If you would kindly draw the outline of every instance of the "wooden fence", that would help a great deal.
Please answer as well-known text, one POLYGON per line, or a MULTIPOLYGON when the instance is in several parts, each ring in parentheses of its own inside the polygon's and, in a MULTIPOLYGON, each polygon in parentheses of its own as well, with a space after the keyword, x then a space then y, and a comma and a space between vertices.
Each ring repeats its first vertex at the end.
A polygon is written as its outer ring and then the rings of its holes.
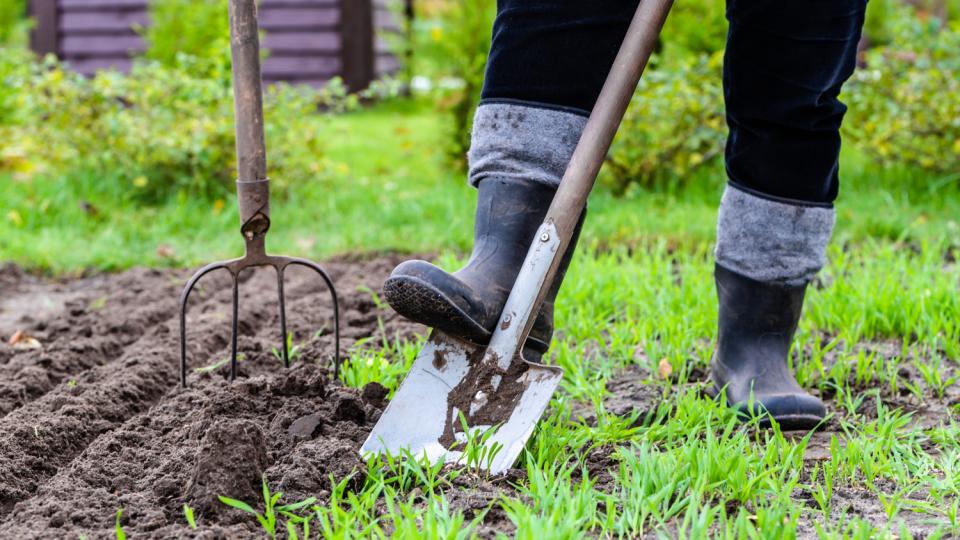
MULTIPOLYGON (((386 33, 399 32, 400 26, 384 0, 261 0, 260 24, 265 34, 263 46, 270 53, 263 67, 264 80, 268 82, 284 81, 318 86, 338 74, 352 91, 362 89, 377 77, 397 70, 399 62, 390 52, 384 37, 386 33)), ((128 70, 132 63, 132 58, 145 50, 145 42, 136 30, 149 24, 148 0, 29 0, 29 10, 36 23, 31 36, 31 47, 40 54, 53 53, 81 73, 90 74, 102 69, 128 70)))

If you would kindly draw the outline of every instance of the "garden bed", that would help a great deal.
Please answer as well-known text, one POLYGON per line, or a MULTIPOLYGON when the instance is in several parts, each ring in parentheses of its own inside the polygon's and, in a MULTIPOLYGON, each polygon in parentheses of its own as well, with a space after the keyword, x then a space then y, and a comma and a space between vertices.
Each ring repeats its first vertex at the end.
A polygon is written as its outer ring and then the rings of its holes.
MULTIPOLYGON (((39 347, 31 348, 24 337, 18 347, 0 344, 0 477, 0 537, 64 537, 113 535, 116 511, 121 508, 126 532, 163 538, 188 533, 182 505, 194 507, 202 531, 233 537, 255 533, 255 520, 216 501, 219 494, 256 503, 262 474, 289 497, 319 496, 329 488, 329 474, 342 479, 361 463, 355 451, 383 406, 384 391, 375 385, 363 392, 330 382, 333 349, 331 304, 321 280, 307 271, 289 270, 286 289, 289 328, 300 347, 290 370, 285 370, 272 349, 280 344, 275 279, 268 270, 245 276, 241 297, 238 381, 230 385, 226 379, 229 350, 229 281, 227 275, 211 275, 191 299, 189 329, 190 387, 182 391, 178 386, 177 298, 187 273, 141 269, 63 283, 44 282, 7 266, 0 277, 8 294, 2 302, 1 333, 6 341, 16 329, 27 330, 39 347)), ((378 317, 388 335, 412 335, 416 327, 377 307, 366 287, 376 288, 398 259, 332 262, 326 265, 340 289, 344 347, 378 332, 378 317)))

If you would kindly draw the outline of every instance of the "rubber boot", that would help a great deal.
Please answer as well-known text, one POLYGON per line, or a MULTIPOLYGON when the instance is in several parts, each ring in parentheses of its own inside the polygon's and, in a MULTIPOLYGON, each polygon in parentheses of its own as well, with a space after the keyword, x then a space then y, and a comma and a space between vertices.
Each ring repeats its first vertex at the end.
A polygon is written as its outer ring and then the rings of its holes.
POLYGON ((801 314, 806 285, 788 286, 756 281, 716 265, 715 276, 719 302, 718 341, 715 354, 711 364, 711 374, 717 393, 724 392, 727 402, 738 408, 744 417, 762 416, 761 426, 769 427, 771 418, 777 422, 783 430, 807 430, 816 427, 824 418, 826 411, 823 402, 803 390, 789 370, 787 361, 790 347, 801 314))
MULTIPOLYGON (((542 183, 490 178, 480 181, 475 224, 475 238, 472 256, 463 268, 451 274, 425 261, 413 260, 402 263, 394 270, 383 286, 384 297, 395 311, 407 318, 479 345, 488 343, 535 235, 544 218, 557 189, 542 183)), ((524 346, 523 355, 527 361, 539 362, 549 346, 553 332, 553 306, 579 235, 581 220, 524 346)))

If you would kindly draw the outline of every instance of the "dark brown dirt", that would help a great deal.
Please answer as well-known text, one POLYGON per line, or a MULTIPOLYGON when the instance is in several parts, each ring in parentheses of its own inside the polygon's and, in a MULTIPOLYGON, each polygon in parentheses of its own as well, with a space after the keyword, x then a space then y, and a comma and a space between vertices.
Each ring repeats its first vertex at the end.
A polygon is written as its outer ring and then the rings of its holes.
MULTIPOLYGON (((631 365, 607 380, 605 387, 606 391, 602 403, 604 411, 617 416, 628 417, 636 415, 636 423, 643 423, 656 411, 662 400, 663 394, 663 389, 653 384, 645 383, 649 378, 650 373, 636 365, 631 365)), ((575 402, 572 413, 573 419, 585 422, 589 425, 595 425, 597 420, 596 409, 591 402, 575 402)))
MULTIPOLYGON (((496 426, 507 422, 528 385, 520 380, 529 368, 522 360, 515 359, 508 371, 502 371, 495 363, 486 365, 483 361, 485 351, 482 347, 469 352, 468 364, 473 366, 467 375, 447 396, 446 424, 438 443, 449 449, 458 445, 456 434, 464 428, 458 423, 461 414, 469 426, 496 426), (487 401, 470 414, 477 395, 487 395, 487 401), (495 387, 492 380, 496 377, 500 383, 495 387)), ((440 362, 446 362, 441 357, 434 360, 435 367, 440 362)))
MULTIPOLYGON (((226 379, 226 365, 197 372, 196 368, 216 366, 229 354, 230 293, 226 274, 210 276, 191 298, 188 345, 191 372, 189 389, 179 390, 176 303, 187 272, 139 269, 67 283, 46 282, 7 266, 0 273, 3 294, 0 303, 0 367, 0 538, 113 536, 116 511, 122 507, 124 528, 133 537, 257 537, 256 522, 218 502, 218 494, 257 504, 262 474, 288 503, 329 491, 330 475, 340 480, 361 466, 356 450, 382 409, 385 392, 374 384, 361 392, 332 385, 332 307, 322 282, 307 271, 290 270, 286 283, 288 327, 301 351, 287 371, 270 350, 280 342, 274 275, 269 271, 245 273, 241 287, 239 379, 231 385, 226 379), (6 342, 16 330, 25 330, 40 342, 40 349, 16 348, 6 342), (202 529, 190 532, 182 513, 185 502, 194 509, 202 529)), ((400 258, 328 262, 327 266, 340 292, 344 351, 362 338, 379 335, 378 318, 388 336, 411 336, 423 329, 377 307, 367 288, 375 290, 400 258)))

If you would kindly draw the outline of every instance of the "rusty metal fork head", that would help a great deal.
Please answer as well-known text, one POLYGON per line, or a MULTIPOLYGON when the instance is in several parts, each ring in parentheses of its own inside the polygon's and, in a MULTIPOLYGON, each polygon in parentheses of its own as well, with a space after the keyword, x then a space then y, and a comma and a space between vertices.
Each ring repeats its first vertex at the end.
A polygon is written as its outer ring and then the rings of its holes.
POLYGON ((339 376, 340 358, 340 325, 338 299, 333 282, 328 273, 318 263, 302 258, 268 255, 265 249, 265 238, 270 226, 269 211, 269 180, 252 182, 237 182, 238 202, 242 221, 241 232, 245 241, 245 254, 241 258, 211 263, 197 271, 188 281, 181 294, 179 307, 180 323, 180 383, 185 388, 187 384, 187 352, 186 319, 188 299, 197 282, 208 273, 221 269, 227 270, 232 278, 232 310, 230 376, 231 381, 236 378, 239 301, 239 276, 244 269, 257 267, 272 267, 276 270, 279 305, 280 335, 282 357, 285 367, 289 367, 284 289, 284 273, 289 266, 302 266, 313 270, 320 275, 330 292, 334 315, 334 376, 339 376))
POLYGON ((180 297, 180 384, 185 387, 187 380, 186 337, 186 314, 188 298, 196 283, 205 275, 215 270, 226 269, 232 276, 233 289, 230 380, 236 377, 239 298, 239 276, 244 269, 263 266, 274 267, 277 277, 282 352, 284 364, 289 367, 283 280, 286 267, 299 265, 312 269, 322 277, 331 294, 334 312, 335 376, 339 376, 340 358, 340 333, 338 301, 334 286, 328 274, 317 264, 306 259, 267 255, 265 248, 265 237, 270 227, 269 206, 269 181, 266 176, 266 152, 264 132, 263 99, 256 0, 228 0, 229 12, 238 176, 237 191, 241 230, 245 243, 245 255, 238 259, 213 263, 200 269, 188 281, 180 297))

